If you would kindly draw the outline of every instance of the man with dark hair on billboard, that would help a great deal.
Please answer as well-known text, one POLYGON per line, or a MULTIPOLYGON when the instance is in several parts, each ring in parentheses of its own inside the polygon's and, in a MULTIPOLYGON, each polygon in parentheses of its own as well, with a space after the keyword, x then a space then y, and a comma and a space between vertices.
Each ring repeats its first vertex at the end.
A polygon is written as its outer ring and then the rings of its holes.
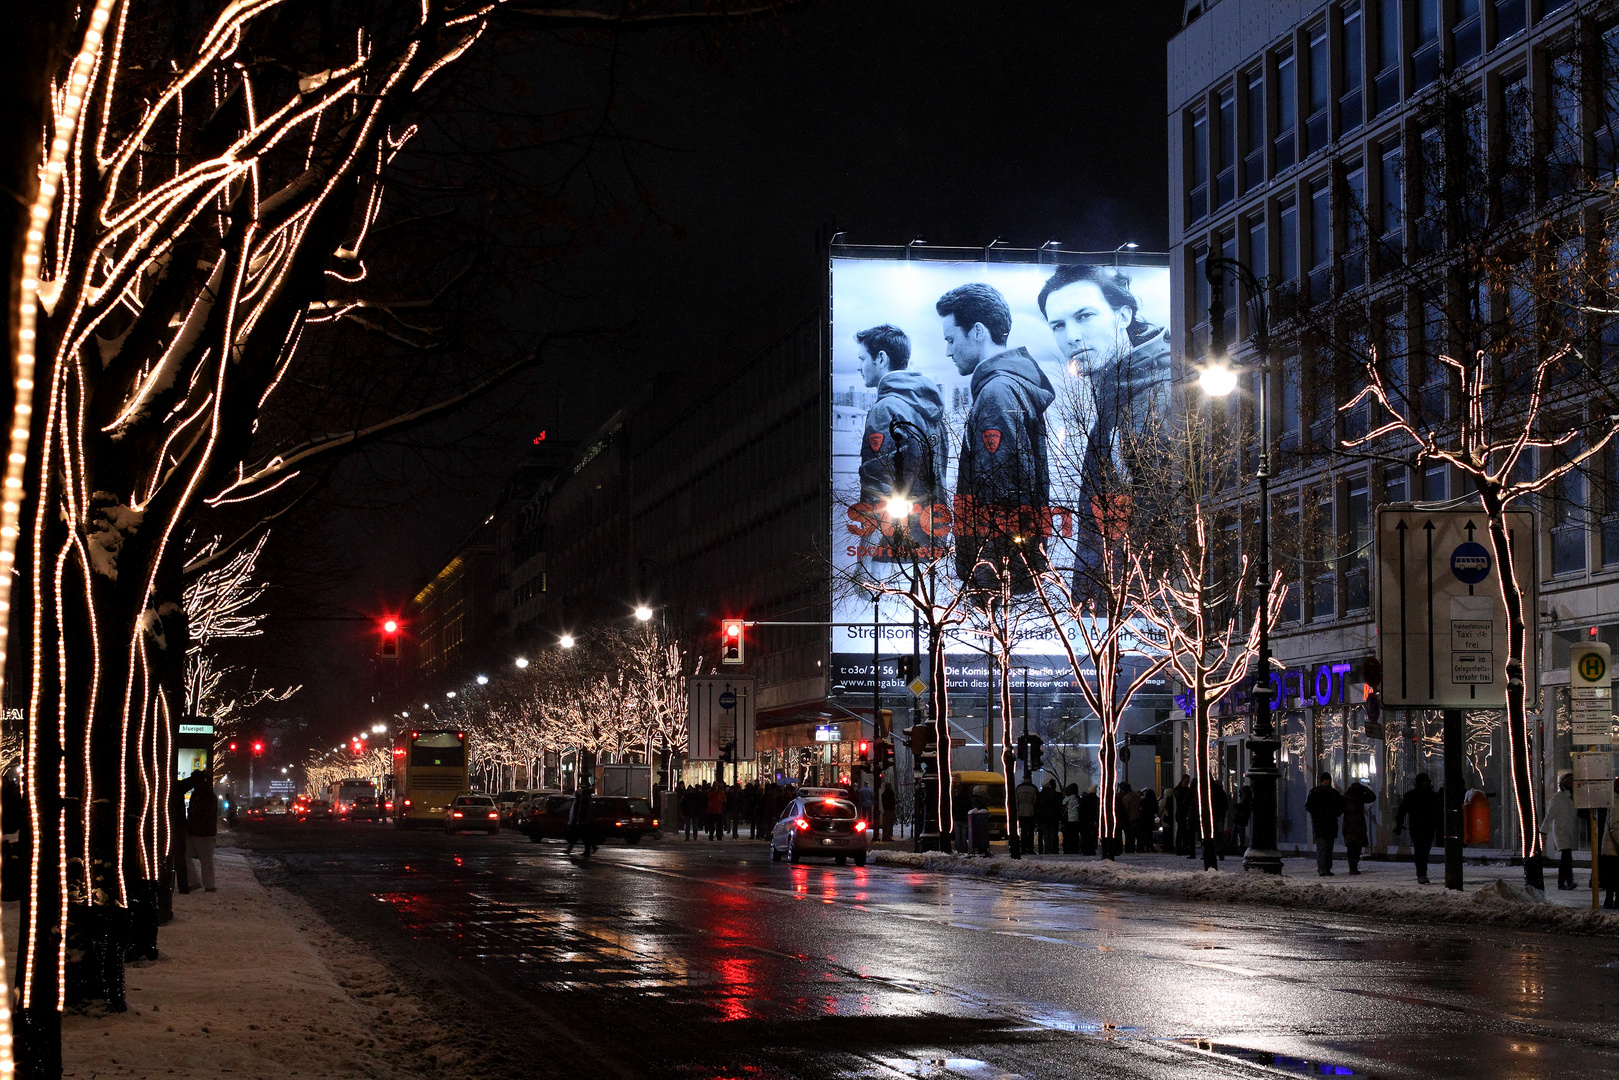
POLYGON ((1050 533, 1049 489, 1044 414, 1056 397, 1053 386, 1025 348, 1008 349, 1011 310, 1001 293, 987 284, 972 283, 950 290, 936 302, 948 355, 961 375, 971 377, 972 402, 966 422, 958 468, 955 514, 957 572, 961 580, 985 588, 994 586, 994 571, 979 562, 1008 566, 1015 594, 1033 591, 1032 573, 1045 569, 1044 537, 1050 533))
MULTIPOLYGON (((890 496, 903 495, 918 507, 918 514, 906 521, 912 540, 923 544, 926 536, 915 524, 937 499, 946 451, 943 442, 943 394, 936 382, 908 368, 912 348, 908 336, 896 326, 884 324, 855 333, 860 369, 865 385, 876 390, 879 398, 867 412, 861 447, 860 479, 861 501, 878 520, 890 496)), ((899 551, 882 552, 883 543, 861 544, 863 567, 872 560, 891 561, 908 553, 899 551)))
POLYGON ((1123 487, 1133 470, 1121 423, 1141 428, 1167 395, 1170 379, 1170 351, 1165 330, 1142 320, 1129 276, 1113 268, 1084 264, 1061 265, 1042 288, 1037 301, 1059 348, 1089 381, 1097 410, 1088 432, 1081 487, 1097 518, 1106 514, 1105 502, 1123 497, 1123 487))

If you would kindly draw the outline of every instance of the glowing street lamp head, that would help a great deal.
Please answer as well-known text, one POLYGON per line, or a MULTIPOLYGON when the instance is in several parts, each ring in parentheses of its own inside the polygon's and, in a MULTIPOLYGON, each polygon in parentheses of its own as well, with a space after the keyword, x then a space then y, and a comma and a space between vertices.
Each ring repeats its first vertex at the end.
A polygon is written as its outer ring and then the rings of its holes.
POLYGON ((570 634, 564 634, 560 636, 559 643, 563 649, 570 649, 574 647, 575 643, 574 637, 570 634))
POLYGON ((452 690, 451 691, 447 691, 445 695, 447 699, 453 699, 457 697, 457 692, 452 690))
POLYGON ((514 662, 515 666, 519 669, 524 669, 530 664, 526 657, 518 656, 514 662))
POLYGON ((634 615, 637 620, 641 622, 647 622, 651 620, 653 616, 653 612, 651 608, 644 604, 640 604, 634 610, 634 615))
POLYGON ((1238 376, 1235 370, 1224 364, 1212 364, 1200 370, 1199 383, 1202 390, 1211 397, 1222 398, 1227 396, 1237 389, 1238 376))
POLYGON ((479 685, 487 685, 489 681, 489 676, 481 674, 476 677, 476 683, 479 685))
POLYGON ((887 500, 886 509, 889 515, 896 520, 907 518, 913 511, 914 507, 912 502, 905 496, 896 494, 887 500))

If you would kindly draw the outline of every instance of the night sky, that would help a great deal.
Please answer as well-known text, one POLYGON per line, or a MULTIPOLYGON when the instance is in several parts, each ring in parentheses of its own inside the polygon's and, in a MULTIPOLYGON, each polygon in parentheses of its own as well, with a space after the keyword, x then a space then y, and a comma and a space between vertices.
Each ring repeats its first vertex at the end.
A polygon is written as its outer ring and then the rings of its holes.
MULTIPOLYGON (((283 591, 274 608, 375 611, 402 605, 490 510, 515 457, 541 427, 555 439, 587 436, 649 373, 701 363, 769 295, 822 264, 815 237, 832 224, 852 243, 891 244, 922 237, 935 244, 981 246, 999 237, 1028 248, 1054 238, 1079 250, 1110 250, 1126 240, 1160 252, 1167 247, 1166 42, 1180 28, 1180 0, 1007 2, 828 0, 745 29, 705 59, 650 37, 632 42, 618 60, 624 88, 619 126, 637 139, 627 158, 662 220, 631 219, 570 259, 544 267, 551 307, 534 318, 623 327, 610 341, 544 369, 523 387, 429 434, 426 448, 379 450, 351 463, 318 503, 323 524, 282 535, 273 563, 326 566, 324 579, 283 591)), ((336 737, 366 719, 362 674, 372 642, 365 624, 281 621, 257 656, 262 682, 302 681, 307 687, 290 709, 336 737)))

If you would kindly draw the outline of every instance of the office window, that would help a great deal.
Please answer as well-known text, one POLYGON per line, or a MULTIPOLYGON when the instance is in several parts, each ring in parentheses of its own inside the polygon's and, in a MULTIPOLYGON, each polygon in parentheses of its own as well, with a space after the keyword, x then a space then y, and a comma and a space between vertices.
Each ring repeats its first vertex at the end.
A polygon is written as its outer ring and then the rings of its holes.
POLYGON ((1342 211, 1344 243, 1343 268, 1343 287, 1347 290, 1359 288, 1367 280, 1367 238, 1369 234, 1365 168, 1360 162, 1354 162, 1344 172, 1342 211))
POLYGON ((1445 246, 1447 208, 1444 197, 1445 163, 1443 135, 1439 126, 1425 128, 1419 135, 1417 148, 1418 152, 1415 186, 1409 188, 1416 204, 1411 208, 1414 218, 1415 246, 1418 254, 1431 254, 1445 246))
MULTIPOLYGON (((1226 303, 1223 332, 1228 345, 1238 340, 1238 314, 1241 307, 1241 298, 1234 278, 1227 274, 1225 278, 1224 296, 1226 303)), ((1217 236, 1220 257, 1237 261, 1237 238, 1234 230, 1229 230, 1217 236)))
POLYGON ((1494 41, 1498 45, 1524 30, 1527 24, 1527 0, 1492 0, 1495 20, 1494 41))
MULTIPOLYGON (((1296 552, 1302 539, 1300 532, 1301 520, 1299 499, 1295 494, 1276 498, 1273 507, 1273 516, 1278 526, 1278 535, 1286 539, 1278 547, 1287 552, 1296 552)), ((1279 618, 1283 622, 1298 622, 1301 618, 1302 606, 1298 564, 1296 558, 1289 558, 1279 553, 1273 562, 1274 567, 1282 572, 1287 591, 1284 597, 1279 618)))
POLYGON ((1379 147, 1379 175, 1380 196, 1377 226, 1381 241, 1379 248, 1379 262, 1381 267, 1392 268, 1402 263, 1404 240, 1404 196, 1403 153, 1401 145, 1396 138, 1379 147))
POLYGON ((1419 403, 1422 423, 1434 424, 1448 417, 1450 377, 1451 369, 1437 358, 1449 353, 1448 322, 1442 306, 1429 301, 1423 305, 1422 338, 1422 388, 1419 403))
POLYGON ((1549 194, 1553 196, 1569 193, 1580 181, 1583 168, 1584 132, 1581 114, 1577 56, 1572 50, 1550 56, 1548 63, 1547 128, 1548 178, 1549 194))
POLYGON ((1193 275, 1191 294, 1194 309, 1189 322, 1193 324, 1193 337, 1191 349, 1194 355, 1201 355, 1208 347, 1208 314, 1210 299, 1210 290, 1205 270, 1209 252, 1208 247, 1199 247, 1194 250, 1191 268, 1193 275))
POLYGON ((1331 186, 1328 178, 1324 177, 1310 183, 1309 279, 1308 292, 1311 301, 1320 301, 1330 295, 1332 274, 1332 247, 1331 186))
MULTIPOLYGON (((1365 380, 1357 374, 1344 394, 1345 409, 1337 415, 1341 418, 1343 439, 1347 441, 1363 438, 1369 430, 1370 409, 1368 400, 1362 399, 1350 409, 1348 402, 1354 400, 1365 386, 1365 380)), ((1372 360, 1372 341, 1369 324, 1356 315, 1344 328, 1344 346, 1345 356, 1353 366, 1351 370, 1359 371, 1363 365, 1372 360)))
POLYGON ((1290 199, 1278 205, 1277 259, 1278 280, 1284 284, 1297 282, 1299 275, 1299 232, 1297 203, 1290 199))
POLYGON ((1499 84, 1500 99, 1501 135, 1498 148, 1496 177, 1504 214, 1514 215, 1526 208, 1533 195, 1534 157, 1534 141, 1532 95, 1526 69, 1519 68, 1504 75, 1499 84))
MULTIPOLYGON (((1577 469, 1564 474, 1552 487, 1549 514, 1551 519, 1552 573, 1559 574, 1582 572, 1586 567, 1586 528, 1587 482, 1583 473, 1577 469)), ((1580 453, 1581 445, 1576 441, 1564 449, 1565 460, 1580 453)))
POLYGON ((1360 0, 1348 0, 1341 10, 1340 65, 1339 127, 1340 135, 1356 129, 1363 121, 1362 78, 1364 20, 1360 0))
POLYGON ((1454 64, 1460 67, 1478 58, 1482 51, 1483 40, 1482 29, 1481 0, 1454 0, 1455 22, 1451 33, 1454 64))
POLYGON ((1619 564, 1619 441, 1609 444, 1602 454, 1603 478, 1603 516, 1601 542, 1601 560, 1604 567, 1619 564))
POLYGON ((1448 466, 1442 465, 1429 465, 1424 471, 1422 500, 1431 502, 1442 501, 1449 499, 1448 466))
POLYGON ((1597 168, 1604 173, 1614 170, 1619 163, 1619 24, 1602 32, 1598 44, 1598 66, 1600 77, 1600 93, 1592 95, 1598 112, 1591 127, 1595 130, 1597 150, 1597 168))
POLYGON ((1267 142, 1266 103, 1264 69, 1260 67, 1249 71, 1244 77, 1244 117, 1246 128, 1243 141, 1244 167, 1244 191, 1250 191, 1262 184, 1266 178, 1265 153, 1267 142))
POLYGON ((1403 416, 1409 416, 1410 374, 1410 349, 1406 312, 1403 306, 1397 305, 1384 310, 1381 326, 1380 364, 1391 409, 1403 416))
POLYGON ((1413 0, 1415 7, 1413 55, 1414 87, 1419 90, 1433 83, 1440 75, 1442 64, 1442 50, 1440 38, 1440 0, 1413 0))
POLYGON ((1407 501, 1408 496, 1406 471, 1403 467, 1395 466, 1384 469, 1384 502, 1395 503, 1407 501))
POLYGON ((1364 474, 1350 479, 1348 484, 1345 511, 1345 542, 1348 553, 1343 561, 1345 582, 1345 612, 1363 611, 1370 605, 1371 529, 1370 515, 1371 505, 1367 478, 1364 474))
POLYGON ((1201 106, 1192 110, 1190 116, 1190 136, 1191 150, 1189 171, 1187 176, 1188 196, 1188 220, 1193 223, 1205 217, 1208 211, 1207 186, 1209 159, 1209 137, 1207 108, 1201 106))
POLYGON ((1400 0, 1376 0, 1377 35, 1376 52, 1372 66, 1374 77, 1372 110, 1378 115, 1399 103, 1400 97, 1400 71, 1402 55, 1400 48, 1401 21, 1400 16, 1400 0))
POLYGON ((1297 356, 1283 359, 1281 374, 1280 406, 1276 423, 1278 434, 1277 442, 1279 450, 1284 454, 1297 451, 1299 447, 1301 393, 1301 364, 1297 356))
POLYGON ((1266 223, 1263 215, 1257 215, 1247 221, 1247 263, 1257 279, 1263 281, 1268 272, 1269 260, 1266 223))
POLYGON ((1308 32, 1307 56, 1308 60, 1307 115, 1305 126, 1306 156, 1324 148, 1330 140, 1330 132, 1328 107, 1331 100, 1331 85, 1327 27, 1323 22, 1308 32))
POLYGON ((1274 139, 1275 159, 1275 169, 1279 173, 1294 165, 1297 159, 1296 144, 1297 110, 1297 77, 1295 57, 1290 48, 1278 52, 1275 57, 1276 71, 1276 134, 1274 139))
POLYGON ((1217 96, 1218 120, 1218 170, 1216 178, 1215 203, 1217 207, 1227 205, 1236 195, 1236 161, 1237 141, 1236 92, 1234 87, 1228 86, 1221 89, 1217 96))
POLYGON ((1307 617, 1312 621, 1331 619, 1336 613, 1337 558, 1336 527, 1333 496, 1330 487, 1324 486, 1311 490, 1307 508, 1311 518, 1307 528, 1313 540, 1308 550, 1309 601, 1307 617))
POLYGON ((1314 361, 1308 373, 1308 388, 1310 395, 1310 416, 1309 433, 1312 446, 1323 449, 1335 447, 1337 422, 1336 407, 1337 403, 1332 374, 1333 367, 1329 357, 1312 357, 1314 361))

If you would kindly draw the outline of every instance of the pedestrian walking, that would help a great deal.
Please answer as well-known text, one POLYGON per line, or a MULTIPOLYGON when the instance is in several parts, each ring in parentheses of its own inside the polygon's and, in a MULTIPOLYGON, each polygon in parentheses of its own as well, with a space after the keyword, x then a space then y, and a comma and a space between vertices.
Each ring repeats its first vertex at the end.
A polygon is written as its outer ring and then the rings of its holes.
POLYGON ((1615 779, 1613 801, 1608 814, 1606 827, 1602 834, 1601 849, 1598 865, 1599 879, 1604 891, 1603 908, 1611 910, 1619 910, 1619 779, 1615 779))
POLYGON ((889 783, 884 786, 881 798, 881 839, 886 842, 891 842, 893 838, 893 831, 897 814, 897 783, 889 783))
POLYGON ((1419 773, 1415 778, 1413 786, 1402 798, 1396 811, 1394 833, 1400 834, 1409 820, 1412 848, 1419 884, 1429 884, 1427 871, 1432 844, 1438 834, 1443 815, 1442 801, 1433 788, 1431 778, 1425 773, 1419 773))
POLYGON ((1126 782, 1120 784, 1120 797, 1118 807, 1119 824, 1124 836, 1123 850, 1127 853, 1133 853, 1139 849, 1139 823, 1142 795, 1126 782))
POLYGON ((1100 800, 1096 785, 1091 785, 1080 799, 1080 841, 1082 854, 1093 856, 1097 854, 1100 823, 1100 800))
POLYGON ((1197 819, 1196 793, 1192 787, 1189 774, 1183 774, 1174 789, 1174 814, 1176 826, 1176 853, 1195 858, 1196 835, 1193 822, 1197 819))
POLYGON ((708 787, 706 795, 706 816, 707 836, 710 841, 723 840, 725 799, 726 795, 723 781, 719 780, 708 787))
POLYGON ((186 873, 192 889, 199 887, 210 893, 216 891, 214 852, 217 830, 218 804, 211 782, 202 770, 193 770, 190 777, 191 792, 186 814, 186 873), (194 877, 191 871, 194 862, 199 873, 194 877))
POLYGON ((1014 793, 1014 802, 1017 824, 1019 853, 1034 854, 1034 840, 1038 794, 1038 790, 1027 775, 1016 787, 1014 793))
POLYGON ((1062 805, 1063 816, 1062 833, 1062 851, 1067 854, 1078 854, 1080 845, 1080 828, 1081 800, 1077 784, 1069 784, 1065 790, 1062 805))
POLYGON ((1233 847, 1239 850, 1246 850, 1249 845, 1248 838, 1248 827, 1252 817, 1253 803, 1253 794, 1251 785, 1245 783, 1240 786, 1238 798, 1233 811, 1233 847))
POLYGON ((1036 814, 1040 854, 1054 854, 1057 850, 1057 839, 1062 817, 1062 797, 1054 778, 1048 778, 1037 795, 1036 814))
POLYGON ((1376 794, 1368 787, 1356 779, 1343 793, 1344 808, 1342 820, 1342 832, 1350 875, 1360 875, 1358 867, 1361 853, 1369 842, 1369 833, 1366 808, 1376 802, 1376 794))
POLYGON ((1558 790, 1551 799, 1539 830, 1544 837, 1546 850, 1557 850, 1559 855, 1557 888, 1561 891, 1575 890, 1572 855, 1580 840, 1577 814, 1573 796, 1574 784, 1573 773, 1566 772, 1560 775, 1558 790))
POLYGON ((577 789, 571 806, 567 823, 567 838, 565 854, 571 855, 574 845, 579 842, 583 847, 583 857, 589 858, 595 851, 593 805, 593 784, 588 778, 581 781, 577 789))
POLYGON ((1216 782, 1211 785, 1211 800, 1213 813, 1214 847, 1217 857, 1225 853, 1228 833, 1227 828, 1230 800, 1222 783, 1216 782))
POLYGON ((706 798, 698 785, 691 785, 684 788, 680 804, 683 821, 685 840, 690 841, 695 839, 706 798))
POLYGON ((1144 853, 1154 852, 1158 818, 1158 798, 1152 789, 1146 788, 1141 791, 1136 825, 1137 841, 1137 850, 1144 853))
POLYGON ((1345 809, 1344 796, 1335 789, 1330 772, 1322 772, 1317 783, 1306 798, 1304 809, 1311 819, 1314 840, 1317 852, 1318 872, 1319 876, 1333 876, 1333 847, 1339 832, 1339 820, 1345 809))

